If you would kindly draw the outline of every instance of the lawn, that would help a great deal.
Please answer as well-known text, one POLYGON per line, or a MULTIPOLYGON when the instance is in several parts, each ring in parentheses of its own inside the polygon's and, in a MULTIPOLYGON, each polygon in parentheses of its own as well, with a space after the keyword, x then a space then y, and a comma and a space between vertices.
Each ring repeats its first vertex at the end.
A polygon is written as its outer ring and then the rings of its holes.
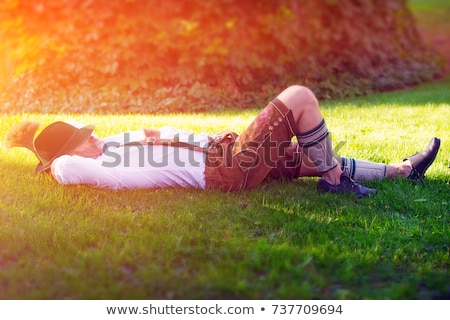
MULTIPOLYGON (((228 194, 217 191, 171 189, 110 192, 81 186, 63 187, 45 175, 35 175, 33 171, 37 161, 29 151, 21 149, 3 150, 0 156, 0 176, 3 186, 0 201, 0 299, 450 299, 450 293, 450 223, 450 126, 450 76, 434 82, 405 90, 346 100, 322 102, 322 110, 335 143, 344 142, 338 154, 385 163, 398 161, 424 148, 434 135, 442 139, 441 149, 423 184, 401 179, 372 182, 367 185, 378 189, 378 194, 369 198, 358 199, 350 195, 319 194, 316 190, 317 178, 305 178, 294 181, 272 181, 250 191, 228 194)), ((240 133, 259 111, 251 109, 217 113, 153 114, 5 114, 0 117, 0 140, 12 125, 23 119, 38 119, 45 125, 57 120, 73 119, 96 125, 96 135, 105 136, 127 130, 168 125, 198 132, 216 133, 228 128, 240 133)), ((411 0, 411 6, 425 29, 445 16, 433 20, 429 17, 450 8, 448 1, 436 0, 431 1, 411 0), (444 10, 429 9, 431 4, 444 10)))
MULTIPOLYGON (((37 176, 32 172, 37 162, 28 150, 16 149, 3 152, 0 157, 3 194, 0 200, 0 299, 302 299, 441 299, 450 297, 449 254, 450 149, 448 120, 450 116, 450 77, 436 82, 407 90, 342 101, 326 102, 322 107, 335 143, 346 141, 339 154, 383 162, 401 161, 405 157, 423 149, 433 135, 442 138, 442 148, 423 185, 403 180, 388 180, 369 183, 380 192, 372 198, 358 199, 352 196, 321 194, 316 191, 317 178, 266 183, 255 190, 229 194, 213 191, 170 189, 111 192, 91 189, 83 186, 62 187, 45 175, 37 176)), ((227 128, 240 132, 256 114, 257 109, 216 114, 114 115, 72 114, 18 114, 1 116, 1 138, 10 126, 22 119, 36 118, 44 123, 72 118, 87 123, 95 123, 97 135, 105 136, 121 130, 171 125, 195 131, 217 132, 227 128)))

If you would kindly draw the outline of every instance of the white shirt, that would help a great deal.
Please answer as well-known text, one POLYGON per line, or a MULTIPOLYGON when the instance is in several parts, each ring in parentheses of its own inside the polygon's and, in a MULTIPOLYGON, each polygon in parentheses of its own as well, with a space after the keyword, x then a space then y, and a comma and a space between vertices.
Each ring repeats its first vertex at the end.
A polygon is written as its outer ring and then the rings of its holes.
MULTIPOLYGON (((205 188, 205 153, 185 148, 179 148, 160 145, 148 145, 126 146, 122 145, 135 141, 141 141, 146 138, 143 130, 137 130, 101 139, 105 144, 104 153, 96 159, 65 155, 59 157, 53 161, 51 168, 52 175, 60 184, 67 185, 82 184, 97 188, 117 190, 125 189, 181 187, 186 188, 205 188)), ((161 139, 175 139, 178 135, 179 141, 193 144, 203 147, 209 142, 207 133, 195 134, 170 127, 164 127, 160 129, 161 139)))

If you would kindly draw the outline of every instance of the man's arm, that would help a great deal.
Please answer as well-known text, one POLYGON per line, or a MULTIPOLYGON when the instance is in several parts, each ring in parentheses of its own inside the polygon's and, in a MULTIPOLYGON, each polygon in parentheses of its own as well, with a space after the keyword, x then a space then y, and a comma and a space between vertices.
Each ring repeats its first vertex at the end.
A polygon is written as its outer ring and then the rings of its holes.
POLYGON ((62 185, 87 185, 95 188, 116 190, 124 188, 124 181, 119 179, 120 175, 117 168, 108 169, 100 164, 102 163, 96 159, 64 155, 54 160, 51 167, 51 173, 55 180, 62 185))
POLYGON ((114 190, 144 188, 190 187, 199 188, 204 188, 204 171, 203 154, 182 148, 165 148, 161 146, 146 147, 133 147, 129 149, 121 148, 122 154, 117 153, 118 159, 105 157, 95 159, 64 155, 54 160, 51 167, 51 173, 57 182, 63 185, 86 185, 94 188, 114 190), (127 163, 126 152, 129 152, 130 163, 127 163), (120 160, 112 166, 111 160, 120 160))

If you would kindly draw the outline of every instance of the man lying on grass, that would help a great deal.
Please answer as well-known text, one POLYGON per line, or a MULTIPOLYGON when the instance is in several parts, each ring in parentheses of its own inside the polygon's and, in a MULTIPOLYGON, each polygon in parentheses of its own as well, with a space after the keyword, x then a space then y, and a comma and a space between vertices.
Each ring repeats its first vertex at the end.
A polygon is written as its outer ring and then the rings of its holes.
POLYGON ((432 164, 439 150, 440 140, 434 137, 425 150, 398 163, 388 165, 347 158, 341 158, 334 155, 327 127, 320 111, 317 99, 309 89, 301 86, 291 86, 282 92, 264 108, 243 133, 239 136, 232 132, 224 132, 213 138, 204 133, 194 134, 168 127, 157 130, 147 129, 119 134, 102 140, 93 135, 94 126, 81 126, 64 122, 56 122, 49 125, 34 139, 39 123, 31 121, 22 122, 11 129, 6 136, 6 142, 9 147, 19 146, 26 147, 34 152, 39 161, 36 172, 48 172, 62 185, 83 184, 93 187, 117 190, 121 189, 178 187, 210 189, 220 189, 227 192, 255 188, 268 177, 293 179, 304 176, 319 176, 318 189, 324 192, 351 193, 361 197, 376 193, 375 189, 365 187, 355 182, 390 177, 400 177, 422 180, 428 167, 432 164), (291 142, 294 135, 298 142, 291 142))

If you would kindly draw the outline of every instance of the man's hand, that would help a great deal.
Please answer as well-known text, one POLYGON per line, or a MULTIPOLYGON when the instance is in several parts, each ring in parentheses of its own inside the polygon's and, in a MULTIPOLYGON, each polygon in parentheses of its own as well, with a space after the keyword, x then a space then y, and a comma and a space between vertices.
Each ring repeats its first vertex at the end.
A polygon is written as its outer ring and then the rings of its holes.
POLYGON ((148 129, 144 129, 144 130, 146 137, 146 142, 148 142, 149 143, 158 141, 160 138, 160 131, 158 130, 148 129))

